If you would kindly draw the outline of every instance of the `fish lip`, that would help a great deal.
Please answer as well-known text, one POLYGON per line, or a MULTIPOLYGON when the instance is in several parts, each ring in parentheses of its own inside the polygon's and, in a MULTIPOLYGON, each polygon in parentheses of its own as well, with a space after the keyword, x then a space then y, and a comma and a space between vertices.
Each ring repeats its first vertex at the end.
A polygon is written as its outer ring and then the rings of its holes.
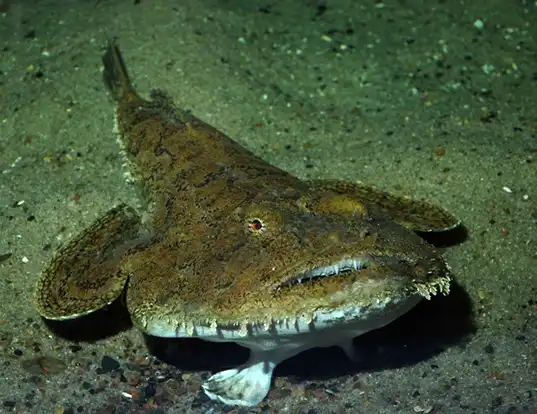
POLYGON ((288 277, 278 284, 275 289, 277 291, 283 288, 287 288, 297 286, 317 280, 330 277, 356 273, 367 268, 374 260, 369 255, 361 255, 359 256, 342 258, 330 264, 321 266, 316 266, 288 277))

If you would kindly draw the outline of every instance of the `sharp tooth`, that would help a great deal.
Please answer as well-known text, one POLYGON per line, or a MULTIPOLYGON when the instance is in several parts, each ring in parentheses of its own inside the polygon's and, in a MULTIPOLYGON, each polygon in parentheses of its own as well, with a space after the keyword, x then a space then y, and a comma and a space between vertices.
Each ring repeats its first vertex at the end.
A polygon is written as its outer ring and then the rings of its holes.
POLYGON ((300 275, 297 275, 295 279, 289 283, 298 285, 320 278, 335 276, 344 273, 348 273, 366 268, 367 266, 365 261, 361 259, 347 258, 333 264, 322 267, 318 267, 307 271, 300 275))

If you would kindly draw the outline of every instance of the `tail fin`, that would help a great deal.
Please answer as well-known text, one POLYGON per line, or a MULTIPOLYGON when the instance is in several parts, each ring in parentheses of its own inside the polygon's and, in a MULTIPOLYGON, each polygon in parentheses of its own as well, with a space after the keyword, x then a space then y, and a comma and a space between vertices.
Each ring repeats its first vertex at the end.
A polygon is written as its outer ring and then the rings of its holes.
POLYGON ((106 85, 111 92, 114 98, 118 101, 122 99, 136 98, 137 96, 129 77, 120 51, 115 39, 111 39, 109 38, 106 52, 103 57, 102 60, 104 66, 103 79, 106 85))

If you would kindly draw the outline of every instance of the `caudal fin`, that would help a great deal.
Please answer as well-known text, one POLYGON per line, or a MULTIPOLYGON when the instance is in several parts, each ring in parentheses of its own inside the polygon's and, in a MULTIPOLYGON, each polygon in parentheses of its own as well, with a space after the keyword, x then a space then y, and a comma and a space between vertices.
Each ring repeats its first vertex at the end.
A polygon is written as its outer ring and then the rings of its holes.
POLYGON ((111 92, 114 98, 118 101, 122 99, 136 98, 137 96, 131 82, 119 48, 115 40, 109 38, 107 49, 102 59, 104 67, 103 74, 103 79, 106 85, 111 92))

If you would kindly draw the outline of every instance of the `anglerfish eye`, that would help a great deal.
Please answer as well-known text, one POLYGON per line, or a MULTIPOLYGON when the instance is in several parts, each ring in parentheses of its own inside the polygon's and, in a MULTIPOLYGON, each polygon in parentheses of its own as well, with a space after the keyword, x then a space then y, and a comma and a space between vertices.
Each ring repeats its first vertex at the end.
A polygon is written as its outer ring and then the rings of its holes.
POLYGON ((251 218, 248 222, 248 228, 251 232, 256 233, 258 233, 262 231, 264 227, 264 226, 261 220, 256 218, 252 219, 251 218))

